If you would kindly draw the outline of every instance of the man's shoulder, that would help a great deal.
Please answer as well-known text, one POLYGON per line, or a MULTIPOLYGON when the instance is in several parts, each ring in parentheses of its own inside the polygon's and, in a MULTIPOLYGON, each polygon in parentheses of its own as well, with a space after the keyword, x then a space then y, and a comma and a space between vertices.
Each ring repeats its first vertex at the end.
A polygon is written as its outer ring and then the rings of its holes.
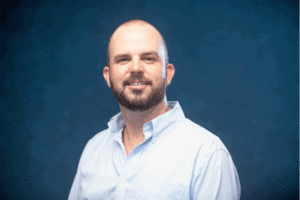
POLYGON ((208 130, 192 121, 191 120, 186 118, 187 119, 183 120, 177 128, 176 132, 184 137, 184 140, 191 145, 194 145, 200 148, 204 148, 212 152, 219 150, 226 150, 224 151, 229 152, 219 137, 214 134, 208 130))
POLYGON ((111 132, 109 128, 107 128, 103 130, 98 133, 91 138, 90 141, 93 143, 98 143, 104 140, 106 140, 111 136, 111 132))
POLYGON ((107 129, 103 130, 92 137, 87 143, 85 147, 84 152, 85 154, 89 154, 91 152, 95 151, 96 147, 98 150, 99 146, 101 149, 101 145, 106 143, 110 140, 111 134, 111 132, 108 127, 107 129))

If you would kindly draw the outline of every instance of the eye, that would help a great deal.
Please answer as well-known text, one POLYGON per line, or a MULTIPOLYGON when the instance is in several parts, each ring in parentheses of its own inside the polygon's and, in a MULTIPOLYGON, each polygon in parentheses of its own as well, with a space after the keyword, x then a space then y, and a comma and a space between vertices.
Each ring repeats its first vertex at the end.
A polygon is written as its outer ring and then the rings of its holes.
POLYGON ((129 59, 125 58, 123 58, 118 61, 118 62, 127 61, 129 59))
POLYGON ((153 63, 157 61, 156 58, 152 57, 146 57, 142 59, 144 60, 148 63, 153 63))
POLYGON ((124 57, 126 58, 121 58, 117 60, 117 63, 123 63, 129 61, 131 59, 124 57))

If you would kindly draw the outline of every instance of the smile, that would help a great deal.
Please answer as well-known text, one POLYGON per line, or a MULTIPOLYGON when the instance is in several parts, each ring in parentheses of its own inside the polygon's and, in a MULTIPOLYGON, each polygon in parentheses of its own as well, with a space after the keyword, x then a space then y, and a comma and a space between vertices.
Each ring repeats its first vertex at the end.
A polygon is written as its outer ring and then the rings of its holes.
POLYGON ((131 83, 128 85, 144 85, 144 83, 142 83, 138 82, 138 84, 136 81, 135 83, 131 83))
POLYGON ((130 89, 135 90, 144 90, 147 85, 146 83, 140 82, 133 82, 131 83, 130 83, 127 85, 130 89))

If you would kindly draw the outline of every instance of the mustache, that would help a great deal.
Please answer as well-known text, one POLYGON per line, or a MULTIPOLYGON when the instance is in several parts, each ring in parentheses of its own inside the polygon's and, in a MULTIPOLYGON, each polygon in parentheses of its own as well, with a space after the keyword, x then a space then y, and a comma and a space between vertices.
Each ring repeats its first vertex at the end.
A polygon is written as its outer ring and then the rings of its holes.
POLYGON ((124 80, 123 85, 124 87, 128 85, 132 82, 137 81, 142 82, 147 85, 152 85, 152 81, 149 80, 144 77, 140 74, 132 74, 130 77, 124 80))

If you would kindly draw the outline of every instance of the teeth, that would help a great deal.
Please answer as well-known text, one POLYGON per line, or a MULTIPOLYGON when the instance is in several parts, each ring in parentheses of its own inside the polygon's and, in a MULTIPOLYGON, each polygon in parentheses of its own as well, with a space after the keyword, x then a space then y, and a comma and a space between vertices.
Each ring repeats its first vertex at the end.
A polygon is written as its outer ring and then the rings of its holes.
POLYGON ((132 83, 129 85, 144 85, 144 83, 132 83))

